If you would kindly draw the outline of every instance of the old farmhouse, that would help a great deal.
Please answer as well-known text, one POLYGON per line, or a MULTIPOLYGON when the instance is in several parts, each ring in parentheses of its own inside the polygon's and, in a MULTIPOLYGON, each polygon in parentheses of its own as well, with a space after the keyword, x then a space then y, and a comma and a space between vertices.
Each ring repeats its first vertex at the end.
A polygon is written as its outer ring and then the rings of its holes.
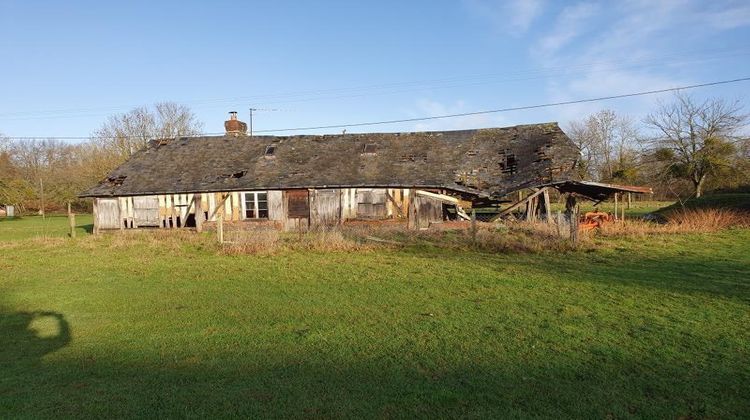
POLYGON ((547 186, 600 198, 612 193, 612 187, 576 182, 573 169, 579 156, 577 148, 555 122, 503 128, 434 132, 280 136, 253 136, 245 134, 246 125, 233 117, 225 123, 227 135, 154 140, 81 196, 94 198, 95 231, 110 229, 196 227, 218 219, 275 226, 284 230, 334 225, 357 219, 404 218, 412 228, 422 228, 444 220, 446 206, 465 217, 465 211, 473 205, 495 203, 508 194, 521 189, 547 186))

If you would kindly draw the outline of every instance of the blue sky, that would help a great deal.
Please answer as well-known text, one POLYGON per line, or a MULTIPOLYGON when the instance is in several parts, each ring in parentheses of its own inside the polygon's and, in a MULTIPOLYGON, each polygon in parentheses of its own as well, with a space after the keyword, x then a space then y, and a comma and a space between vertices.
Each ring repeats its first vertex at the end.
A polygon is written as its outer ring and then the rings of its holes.
MULTIPOLYGON (((0 0, 0 131, 8 136, 87 136, 111 114, 160 101, 175 101, 190 106, 204 123, 206 132, 221 132, 228 111, 237 110, 246 121, 248 107, 279 109, 260 113, 255 120, 256 130, 405 118, 528 105, 617 94, 750 76, 750 1, 639 0, 566 2, 537 0, 519 1, 323 1, 203 2, 193 1, 61 2, 0 0)), ((605 107, 641 118, 663 95, 527 111, 352 129, 348 132, 454 129, 510 125, 546 121, 568 122, 605 107)), ((750 82, 691 91, 696 97, 717 96, 750 100, 750 82)), ((309 132, 340 132, 336 129, 309 132)))

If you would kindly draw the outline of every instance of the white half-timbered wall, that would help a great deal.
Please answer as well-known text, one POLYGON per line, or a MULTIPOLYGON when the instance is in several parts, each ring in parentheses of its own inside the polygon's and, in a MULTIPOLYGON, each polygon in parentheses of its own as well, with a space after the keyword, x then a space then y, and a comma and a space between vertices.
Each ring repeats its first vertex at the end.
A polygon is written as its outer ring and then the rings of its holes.
MULTIPOLYGON (((201 218, 201 222, 207 221, 214 222, 220 217, 225 221, 240 221, 245 219, 244 192, 226 192, 222 193, 167 194, 133 197, 99 198, 94 200, 95 229, 126 229, 148 227, 170 228, 183 227, 191 216, 201 218)), ((285 192, 281 190, 267 190, 268 220, 280 222, 282 229, 293 229, 318 223, 328 225, 354 219, 407 218, 410 198, 410 189, 344 188, 342 189, 329 189, 309 190, 310 217, 302 221, 288 218, 285 192)))

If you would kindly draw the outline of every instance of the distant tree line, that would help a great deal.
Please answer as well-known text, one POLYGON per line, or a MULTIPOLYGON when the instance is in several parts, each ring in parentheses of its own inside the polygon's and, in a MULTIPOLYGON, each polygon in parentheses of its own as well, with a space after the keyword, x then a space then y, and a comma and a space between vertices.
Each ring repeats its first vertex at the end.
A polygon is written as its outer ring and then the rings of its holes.
MULTIPOLYGON (((700 101, 683 94, 677 94, 671 101, 662 103, 641 122, 606 109, 571 123, 564 129, 582 152, 577 168, 580 178, 602 182, 652 186, 657 199, 672 199, 701 195, 706 191, 737 188, 750 185, 750 141, 747 134, 748 117, 739 101, 715 99, 700 101)), ((145 145, 151 139, 200 134, 204 126, 187 106, 167 102, 148 107, 140 107, 125 113, 111 116, 84 143, 72 144, 52 139, 14 141, 0 136, 0 204, 15 204, 21 213, 38 212, 42 207, 51 212, 62 210, 69 201, 82 210, 88 209, 86 202, 77 199, 77 194, 100 181, 112 170, 145 145)))
POLYGON ((602 182, 653 186, 657 198, 671 199, 693 196, 699 197, 707 190, 732 189, 750 185, 750 141, 745 130, 748 122, 748 115, 744 113, 740 102, 721 99, 710 99, 700 102, 687 95, 677 93, 671 102, 662 103, 639 124, 628 116, 621 116, 610 110, 602 110, 581 120, 572 122, 566 131, 581 150, 581 159, 578 166, 579 175, 583 178, 602 182))
POLYGON ((11 204, 17 206, 20 213, 38 212, 44 209, 49 212, 61 211, 70 202, 81 211, 88 208, 86 202, 77 198, 77 194, 101 181, 110 171, 118 166, 134 153, 145 146, 150 139, 201 134, 203 126, 188 107, 169 102, 156 104, 152 107, 138 107, 126 113, 110 116, 91 136, 87 142, 73 144, 54 139, 20 140, 14 141, 0 136, 0 204, 11 204))

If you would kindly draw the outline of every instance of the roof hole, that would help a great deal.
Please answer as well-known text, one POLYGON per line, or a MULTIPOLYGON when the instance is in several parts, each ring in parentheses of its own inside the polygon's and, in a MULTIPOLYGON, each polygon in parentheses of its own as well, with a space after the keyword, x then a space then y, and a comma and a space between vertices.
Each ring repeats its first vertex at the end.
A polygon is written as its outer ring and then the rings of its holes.
POLYGON ((238 179, 243 177, 247 172, 248 171, 244 170, 239 172, 228 174, 222 174, 217 178, 222 179, 238 179))
POLYGON ((116 176, 110 177, 107 178, 107 182, 111 184, 113 186, 121 186, 126 178, 127 178, 127 176, 121 175, 120 176, 116 176))
POLYGON ((369 143, 364 145, 362 154, 372 154, 372 155, 376 154, 377 150, 377 145, 373 143, 369 143))

